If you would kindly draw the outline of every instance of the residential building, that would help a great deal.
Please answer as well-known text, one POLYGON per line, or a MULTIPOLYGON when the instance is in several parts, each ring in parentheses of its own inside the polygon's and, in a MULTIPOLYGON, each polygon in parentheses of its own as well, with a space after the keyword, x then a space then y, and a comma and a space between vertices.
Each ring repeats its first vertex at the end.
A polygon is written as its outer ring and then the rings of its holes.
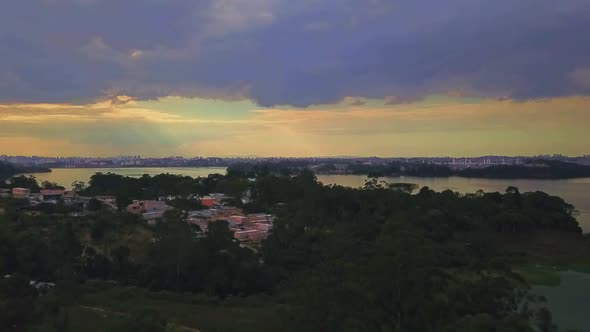
POLYGON ((11 190, 9 189, 0 189, 0 198, 7 198, 11 197, 11 190))
POLYGON ((41 192, 41 200, 46 201, 56 201, 61 200, 64 198, 65 190, 58 190, 42 189, 41 192))
POLYGON ((254 223, 253 225, 256 230, 258 230, 266 232, 270 231, 272 228, 272 224, 262 223, 254 223))
POLYGON ((230 215, 228 219, 231 223, 236 224, 242 224, 248 221, 248 218, 244 216, 234 215, 231 216, 230 215))
POLYGON ((159 211, 155 211, 142 213, 142 217, 146 220, 149 225, 155 225, 158 220, 162 219, 164 214, 165 210, 161 210, 159 211))
POLYGON ((31 190, 26 188, 13 188, 12 191, 12 197, 16 199, 28 199, 31 193, 31 190))
POLYGON ((272 215, 263 213, 258 213, 256 214, 250 214, 247 216, 250 223, 272 223, 272 222, 274 218, 272 215))
POLYGON ((200 201, 203 206, 210 208, 214 206, 217 202, 215 198, 210 196, 205 196, 200 198, 200 201))
POLYGON ((166 203, 162 201, 150 200, 134 200, 132 204, 127 207, 127 211, 131 213, 138 214, 142 214, 150 212, 163 212, 170 208, 166 203))

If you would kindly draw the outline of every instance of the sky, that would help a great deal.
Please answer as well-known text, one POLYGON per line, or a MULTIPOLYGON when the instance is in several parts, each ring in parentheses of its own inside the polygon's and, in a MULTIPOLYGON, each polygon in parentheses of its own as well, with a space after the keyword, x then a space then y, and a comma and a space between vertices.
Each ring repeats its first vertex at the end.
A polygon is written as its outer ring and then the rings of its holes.
POLYGON ((297 0, 7 0, 0 12, 0 154, 60 156, 112 156, 116 155, 175 156, 447 156, 564 154, 577 155, 590 153, 590 9, 589 0, 297 0))

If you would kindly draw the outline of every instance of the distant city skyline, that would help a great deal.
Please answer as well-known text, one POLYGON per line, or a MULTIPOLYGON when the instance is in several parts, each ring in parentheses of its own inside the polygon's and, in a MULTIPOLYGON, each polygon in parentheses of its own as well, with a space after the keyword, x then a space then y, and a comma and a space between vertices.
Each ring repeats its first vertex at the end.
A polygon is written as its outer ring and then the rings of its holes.
POLYGON ((566 158, 590 158, 590 154, 568 155, 556 153, 544 153, 546 154, 528 155, 497 155, 493 154, 485 155, 468 155, 454 156, 450 155, 422 156, 418 155, 412 156, 388 156, 368 155, 364 156, 360 155, 329 155, 305 156, 301 157, 293 156, 277 156, 235 155, 231 156, 201 155, 188 156, 170 155, 166 156, 124 155, 100 156, 91 156, 69 155, 64 156, 50 155, 20 155, 0 154, 0 160, 10 158, 35 158, 58 159, 135 159, 204 159, 210 158, 229 159, 311 159, 315 158, 322 159, 368 159, 372 158, 381 159, 402 159, 406 158, 410 159, 427 158, 431 159, 440 158, 453 158, 457 159, 466 158, 502 157, 513 158, 557 158, 561 157, 566 158))

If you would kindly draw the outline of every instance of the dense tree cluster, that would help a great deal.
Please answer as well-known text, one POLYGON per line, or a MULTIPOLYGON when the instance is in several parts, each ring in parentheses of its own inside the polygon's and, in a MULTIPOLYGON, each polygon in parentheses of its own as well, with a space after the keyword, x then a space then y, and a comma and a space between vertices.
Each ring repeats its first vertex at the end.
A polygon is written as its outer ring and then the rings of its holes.
POLYGON ((489 178, 512 179, 524 178, 539 179, 563 179, 585 177, 590 177, 590 166, 553 160, 531 160, 527 162, 530 165, 500 165, 483 168, 470 168, 458 172, 457 175, 465 177, 489 178))
POLYGON ((451 176, 508 179, 526 178, 535 179, 561 179, 585 177, 590 177, 590 166, 554 160, 525 160, 523 164, 515 165, 497 165, 482 167, 472 167, 461 169, 452 169, 448 166, 432 163, 428 163, 393 161, 381 163, 366 163, 354 160, 343 159, 336 161, 331 161, 316 165, 309 161, 299 160, 286 161, 271 163, 237 163, 229 166, 228 172, 252 177, 272 175, 288 175, 297 174, 303 170, 312 169, 317 173, 342 173, 364 175, 371 177, 396 176, 439 177, 447 177, 451 176))
MULTIPOLYGON (((120 205, 125 205, 133 199, 156 199, 163 196, 174 196, 187 197, 191 195, 203 195, 216 192, 222 192, 232 196, 239 197, 248 187, 248 179, 237 176, 214 174, 204 177, 194 178, 186 176, 167 174, 162 174, 154 176, 144 175, 138 178, 126 177, 112 173, 97 173, 91 177, 88 185, 81 183, 76 183, 78 191, 81 195, 95 196, 108 195, 116 196, 121 203, 120 205)), ((198 209, 199 205, 196 202, 180 198, 172 203, 175 206, 182 209, 198 209)))
MULTIPOLYGON (((256 252, 238 245, 225 222, 210 223, 207 234, 184 222, 182 211, 174 210, 165 216, 166 222, 150 228, 134 215, 109 211, 96 202, 91 203, 93 213, 84 217, 67 217, 46 213, 34 218, 10 208, 0 220, 0 274, 21 274, 36 280, 52 281, 65 285, 99 279, 156 290, 202 293, 223 298, 230 296, 267 293, 283 304, 281 313, 287 330, 314 331, 508 331, 531 331, 535 321, 551 327, 550 312, 533 313, 526 304, 528 287, 524 280, 512 272, 495 239, 505 233, 523 233, 540 230, 581 233, 572 206, 557 197, 540 192, 522 192, 511 186, 503 193, 485 193, 461 194, 450 191, 436 192, 425 187, 413 194, 418 187, 409 183, 387 184, 372 178, 360 189, 321 185, 310 171, 275 172, 253 169, 195 179, 173 175, 145 176, 136 179, 101 173, 94 175, 84 192, 89 195, 115 195, 119 200, 174 195, 202 194, 217 191, 236 196, 248 190, 253 201, 243 208, 256 212, 268 211, 277 215, 271 235, 256 252), (131 245, 136 234, 144 234, 140 246, 131 245)), ((166 321, 137 314, 119 328, 131 330, 150 325, 159 331, 166 321)), ((180 199, 176 202, 180 209, 193 202, 180 199)))
POLYGON ((50 172, 51 170, 43 167, 29 166, 16 165, 11 163, 0 161, 0 188, 3 188, 7 187, 11 188, 14 186, 6 185, 5 180, 9 179, 15 175, 21 173, 35 173, 50 172))
POLYGON ((25 188, 29 189, 33 192, 40 192, 41 187, 35 177, 30 175, 18 175, 20 176, 15 176, 7 180, 3 185, 4 187, 9 188, 25 188))
POLYGON ((266 266, 275 278, 289 280, 287 292, 292 295, 290 317, 299 329, 313 331, 337 330, 342 331, 469 331, 475 326, 489 326, 489 331, 530 331, 530 313, 517 310, 525 299, 527 286, 498 255, 493 235, 502 232, 528 232, 537 229, 545 229, 581 232, 573 215, 573 207, 561 199, 541 192, 521 193, 515 188, 508 188, 506 193, 479 193, 463 195, 449 191, 438 193, 424 187, 414 196, 400 189, 408 186, 383 184, 373 179, 361 190, 335 186, 320 186, 310 173, 295 177, 268 177, 257 180, 253 193, 257 203, 264 207, 275 207, 279 217, 272 235, 263 245, 263 255, 266 266))
POLYGON ((18 172, 18 170, 14 165, 0 161, 0 182, 2 182, 6 179, 12 176, 18 172))

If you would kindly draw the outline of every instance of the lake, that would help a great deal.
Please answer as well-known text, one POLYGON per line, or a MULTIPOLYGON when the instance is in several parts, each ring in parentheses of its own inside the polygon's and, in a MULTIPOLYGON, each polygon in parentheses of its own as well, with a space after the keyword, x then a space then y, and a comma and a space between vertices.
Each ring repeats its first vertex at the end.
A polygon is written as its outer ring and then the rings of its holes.
MULTIPOLYGON (((427 186, 434 190, 439 191, 448 189, 463 193, 473 193, 480 189, 488 192, 503 191, 509 186, 517 186, 521 192, 530 191, 543 191, 549 194, 559 196, 569 203, 574 205, 579 212, 578 221, 585 232, 590 232, 590 178, 570 179, 564 180, 498 179, 465 178, 459 177, 437 178, 409 177, 386 177, 381 179, 391 183, 399 182, 414 183, 420 186, 427 186)), ((69 188, 72 182, 77 180, 87 182, 94 173, 101 172, 109 172, 132 177, 139 177, 144 174, 155 175, 163 173, 180 174, 193 177, 204 176, 216 173, 225 174, 227 168, 221 167, 209 167, 177 168, 173 167, 159 168, 67 168, 55 169, 50 173, 43 173, 33 174, 40 182, 46 180, 58 183, 69 188)), ((359 187, 363 185, 367 177, 360 175, 318 175, 318 180, 325 184, 335 184, 353 187, 359 187)))
POLYGON ((534 286, 531 291, 535 294, 544 296, 547 300, 546 306, 551 310, 554 320, 559 326, 560 331, 574 330, 588 332, 589 328, 588 308, 590 307, 590 274, 571 271, 560 271, 561 283, 558 287, 534 286))

